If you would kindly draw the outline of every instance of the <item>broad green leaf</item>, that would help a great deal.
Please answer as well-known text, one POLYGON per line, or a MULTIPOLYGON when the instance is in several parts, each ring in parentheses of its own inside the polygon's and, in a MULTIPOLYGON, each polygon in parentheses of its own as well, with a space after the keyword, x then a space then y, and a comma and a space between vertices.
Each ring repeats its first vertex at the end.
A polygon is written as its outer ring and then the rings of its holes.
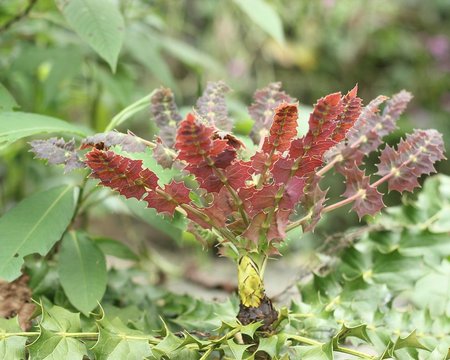
POLYGON ((98 238, 93 238, 96 245, 101 249, 103 253, 107 255, 111 255, 122 259, 133 260, 138 260, 138 256, 125 244, 117 240, 109 238, 100 237, 98 238))
POLYGON ((11 359, 20 360, 25 359, 25 345, 28 337, 18 336, 5 336, 5 335, 14 333, 18 333, 23 332, 19 326, 16 318, 10 319, 6 319, 0 318, 0 359, 11 359))
POLYGON ((172 55, 177 58, 181 61, 193 67, 205 68, 209 70, 213 71, 217 73, 222 73, 223 69, 221 65, 207 53, 204 53, 193 47, 187 43, 174 39, 170 37, 157 34, 153 36, 154 41, 158 41, 161 47, 172 55))
POLYGON ((285 43, 284 34, 282 22, 279 15, 273 7, 273 6, 268 3, 264 0, 244 0, 246 1, 235 0, 235 4, 258 26, 279 43, 285 43))
POLYGON ((116 151, 117 153, 122 154, 134 160, 143 160, 143 167, 151 169, 158 177, 158 181, 159 187, 169 183, 174 179, 178 180, 183 176, 182 172, 178 169, 174 168, 164 168, 158 164, 153 155, 153 150, 147 147, 144 152, 137 152, 131 153, 116 151))
POLYGON ((97 307, 106 289, 107 279, 107 274, 106 263, 104 255, 94 242, 81 233, 72 231, 66 234, 62 242, 60 253, 58 268, 61 284, 70 302, 80 311, 87 316, 91 310, 97 307))
POLYGON ((96 360, 112 360, 135 359, 144 359, 152 354, 149 343, 151 337, 139 331, 127 328, 118 318, 110 321, 105 318, 97 322, 99 329, 99 337, 98 341, 93 348, 96 360))
POLYGON ((133 214, 137 216, 150 225, 156 229, 160 231, 174 240, 177 241, 181 238, 183 231, 186 226, 186 220, 184 216, 178 212, 175 212, 173 220, 168 217, 158 214, 155 209, 147 208, 145 203, 137 201, 133 199, 127 199, 129 200, 122 199, 133 214))
POLYGON ((35 253, 45 255, 61 237, 70 223, 74 212, 74 188, 71 186, 63 186, 37 193, 23 200, 15 207, 0 218, 0 278, 11 281, 20 276, 24 256, 35 253))
POLYGON ((92 47, 110 66, 113 71, 115 71, 120 50, 122 46, 124 38, 124 20, 118 8, 117 3, 111 0, 56 0, 56 4, 68 23, 82 39, 92 47))
POLYGON ((73 135, 78 135, 83 137, 88 134, 81 128, 58 119, 47 116, 29 113, 19 112, 0 112, 0 151, 19 139, 33 135, 45 133, 67 133, 73 135))
POLYGON ((54 360, 64 359, 77 360, 82 360, 87 354, 87 350, 85 344, 74 337, 66 336, 65 333, 76 333, 81 331, 80 317, 78 313, 72 313, 60 307, 55 306, 48 311, 43 310, 43 320, 39 325, 41 333, 36 341, 31 344, 29 350, 31 359, 54 360))
POLYGON ((18 105, 13 97, 4 86, 0 83, 0 112, 5 111, 11 111, 15 108, 19 107, 18 105))
POLYGON ((161 46, 154 41, 150 36, 149 38, 147 29, 139 29, 131 29, 128 35, 125 45, 129 51, 130 55, 139 63, 149 71, 165 86, 170 88, 176 92, 177 86, 167 62, 163 57, 161 53, 161 46), (146 46, 142 46, 142 44, 146 44, 146 46))

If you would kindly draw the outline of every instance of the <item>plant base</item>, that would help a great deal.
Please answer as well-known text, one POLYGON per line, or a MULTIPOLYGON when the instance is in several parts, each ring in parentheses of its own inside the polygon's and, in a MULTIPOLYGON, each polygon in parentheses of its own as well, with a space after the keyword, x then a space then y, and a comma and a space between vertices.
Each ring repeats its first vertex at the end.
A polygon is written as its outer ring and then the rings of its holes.
POLYGON ((244 325, 261 321, 262 323, 262 327, 258 329, 261 331, 272 331, 271 325, 278 319, 278 313, 273 306, 272 301, 265 295, 258 307, 247 307, 241 303, 240 306, 239 312, 237 316, 238 320, 244 325))

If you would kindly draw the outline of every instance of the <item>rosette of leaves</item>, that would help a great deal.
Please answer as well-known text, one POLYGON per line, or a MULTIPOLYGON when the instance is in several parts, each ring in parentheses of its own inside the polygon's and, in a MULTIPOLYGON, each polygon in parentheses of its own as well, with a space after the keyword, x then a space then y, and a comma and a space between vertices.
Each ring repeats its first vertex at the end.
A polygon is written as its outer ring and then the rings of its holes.
POLYGON ((389 191, 411 191, 419 185, 418 177, 434 172, 434 163, 445 158, 442 137, 436 130, 416 130, 404 138, 396 147, 384 146, 379 155, 378 171, 372 175, 365 170, 364 159, 383 144, 383 137, 396 128, 396 122, 412 97, 405 90, 390 98, 381 95, 363 108, 356 87, 345 94, 333 93, 318 100, 309 118, 309 129, 305 136, 297 137, 298 104, 290 101, 290 97, 280 91, 280 86, 272 85, 255 93, 255 103, 249 108, 259 135, 257 151, 247 161, 243 154, 245 150, 243 145, 230 131, 232 122, 224 106, 227 87, 221 83, 209 85, 194 111, 180 121, 170 90, 162 89, 157 91, 152 100, 152 112, 162 128, 156 142, 160 147, 160 153, 173 160, 173 166, 180 170, 174 180, 161 181, 153 170, 144 166, 142 160, 97 144, 86 155, 85 162, 92 171, 91 177, 99 179, 101 185, 111 188, 128 198, 134 198, 168 217, 180 212, 198 226, 216 235, 221 247, 221 254, 231 258, 237 263, 240 306, 238 318, 244 325, 260 321, 263 325, 261 330, 270 330, 278 315, 264 289, 263 277, 268 257, 278 254, 278 245, 286 238, 287 231, 300 226, 306 231, 312 231, 323 214, 349 204, 359 217, 377 214, 384 206, 379 185, 387 182, 389 191), (344 176, 346 185, 342 201, 327 203, 326 192, 320 185, 322 179, 332 168, 344 176))

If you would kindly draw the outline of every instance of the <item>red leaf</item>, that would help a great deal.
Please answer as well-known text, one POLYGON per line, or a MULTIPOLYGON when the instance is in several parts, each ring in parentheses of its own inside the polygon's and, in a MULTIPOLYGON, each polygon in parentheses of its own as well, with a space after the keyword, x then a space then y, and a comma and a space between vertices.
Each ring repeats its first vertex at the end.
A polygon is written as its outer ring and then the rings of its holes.
POLYGON ((254 244, 261 244, 265 243, 268 244, 274 241, 278 241, 283 240, 286 236, 285 231, 288 221, 289 213, 288 211, 278 210, 272 217, 270 224, 267 225, 265 224, 267 219, 268 213, 262 211, 253 217, 248 227, 241 236, 249 240, 254 244))
POLYGON ((279 158, 274 164, 273 171, 272 169, 273 177, 273 178, 276 184, 283 183, 287 183, 291 176, 291 170, 294 164, 294 160, 289 158, 279 158))
MULTIPOLYGON (((195 208, 204 215, 208 217, 211 223, 213 223, 217 227, 224 227, 227 219, 227 214, 220 210, 220 207, 222 203, 221 201, 213 201, 212 205, 204 208, 200 208, 193 206, 195 208)), ((201 226, 206 229, 211 229, 212 227, 210 223, 205 221, 200 216, 193 212, 188 212, 187 217, 201 226)), ((217 194, 214 195, 217 196, 217 194)))
POLYGON ((194 115, 191 113, 187 115, 186 119, 181 122, 178 129, 177 134, 175 147, 179 152, 178 159, 187 161, 190 164, 194 164, 205 159, 206 156, 210 156, 214 148, 214 155, 216 155, 225 149, 226 145, 226 142, 222 140, 216 140, 219 142, 215 145, 213 144, 212 137, 214 129, 206 126, 197 122, 194 115))
POLYGON ((326 198, 327 191, 323 191, 320 187, 320 183, 321 177, 314 174, 311 174, 306 180, 306 185, 304 188, 304 195, 301 201, 301 204, 303 209, 304 215, 309 217, 303 222, 302 227, 304 232, 313 231, 321 217, 322 212, 326 198))
POLYGON ((142 169, 142 160, 132 160, 117 154, 111 151, 102 151, 94 148, 93 150, 86 154, 86 165, 92 169, 91 176, 99 179, 103 185, 111 188, 128 198, 133 197, 139 200, 146 193, 147 189, 156 189, 158 179, 156 175, 148 169, 142 169))
POLYGON ((267 185, 262 188, 258 190, 253 190, 252 196, 247 199, 250 206, 247 206, 249 214, 252 216, 258 213, 262 210, 274 207, 275 197, 281 185, 267 185))
POLYGON ((294 177, 289 180, 286 185, 284 191, 283 196, 279 204, 279 208, 286 210, 292 211, 303 195, 304 193, 305 179, 294 176, 294 177))
POLYGON ((152 208, 156 209, 159 213, 166 213, 172 216, 175 210, 175 208, 179 205, 174 201, 172 201, 168 200, 168 197, 154 191, 150 191, 147 195, 143 200, 147 202, 148 206, 146 206, 152 208))
POLYGON ((269 84, 267 87, 257 90, 253 96, 254 102, 248 109, 252 118, 255 122, 252 131, 252 137, 257 144, 262 136, 263 138, 267 133, 269 127, 272 122, 274 114, 274 109, 283 102, 289 103, 296 102, 291 97, 281 90, 281 82, 269 84))
POLYGON ((296 104, 292 104, 282 103, 275 109, 275 113, 268 137, 265 139, 262 150, 267 153, 273 153, 274 151, 283 152, 289 148, 292 140, 297 134, 297 128, 298 110, 296 104))
POLYGON ((271 169, 271 166, 276 160, 279 156, 278 154, 272 154, 272 155, 262 151, 257 151, 251 158, 251 166, 254 171, 253 172, 257 174, 260 174, 266 171, 271 169))
POLYGON ((381 210, 385 206, 382 199, 382 195, 376 188, 371 186, 370 181, 370 177, 366 176, 363 170, 359 169, 355 163, 353 167, 345 168, 341 171, 346 178, 346 189, 343 195, 345 198, 355 197, 352 209, 356 211, 360 219, 365 215, 369 215, 373 216, 381 210))
POLYGON ((341 93, 332 93, 318 100, 309 119, 309 129, 308 133, 312 135, 312 139, 311 143, 317 139, 324 140, 329 135, 328 132, 332 132, 336 125, 335 121, 343 109, 343 105, 341 101, 341 93))
POLYGON ((173 215, 176 207, 182 204, 189 204, 191 201, 189 196, 190 190, 181 182, 172 181, 172 182, 164 186, 164 194, 156 191, 150 191, 146 197, 143 200, 147 201, 149 207, 155 208, 158 212, 163 213, 167 213, 173 215))
POLYGON ((218 192, 224 184, 218 175, 217 169, 225 169, 232 163, 236 156, 236 152, 234 148, 228 144, 229 139, 220 139, 215 136, 215 129, 197 122, 193 114, 188 114, 185 120, 182 121, 178 130, 175 147, 179 150, 178 159, 186 161, 188 163, 186 170, 195 175, 200 182, 200 186, 210 192, 218 192))
POLYGON ((348 92, 342 99, 343 110, 337 118, 336 123, 337 121, 336 127, 333 132, 332 139, 337 143, 341 141, 345 138, 347 133, 353 126, 355 122, 361 114, 361 105, 362 101, 357 95, 357 91, 358 89, 357 84, 353 89, 348 92))
POLYGON ((380 96, 373 100, 362 110, 361 114, 355 124, 348 132, 347 137, 347 141, 341 142, 326 155, 327 159, 331 159, 339 156, 345 162, 344 167, 352 164, 355 162, 358 166, 362 163, 364 156, 377 149, 382 142, 382 138, 396 129, 396 122, 405 109, 408 103, 412 98, 411 94, 405 91, 401 91, 400 93, 396 94, 388 101, 382 114, 379 113, 379 106, 388 99, 384 96, 380 96))
POLYGON ((380 155, 380 161, 377 174, 387 179, 389 191, 394 190, 401 192, 406 191, 412 191, 419 186, 417 178, 424 174, 429 174, 435 172, 434 163, 441 160, 445 159, 444 152, 444 146, 441 134, 435 130, 416 130, 411 134, 407 135, 406 139, 400 142, 397 150, 387 145, 380 155))
POLYGON ((236 190, 240 189, 246 185, 246 181, 250 179, 251 175, 250 174, 250 167, 248 164, 241 161, 237 161, 228 167, 227 167, 225 175, 230 186, 236 190))

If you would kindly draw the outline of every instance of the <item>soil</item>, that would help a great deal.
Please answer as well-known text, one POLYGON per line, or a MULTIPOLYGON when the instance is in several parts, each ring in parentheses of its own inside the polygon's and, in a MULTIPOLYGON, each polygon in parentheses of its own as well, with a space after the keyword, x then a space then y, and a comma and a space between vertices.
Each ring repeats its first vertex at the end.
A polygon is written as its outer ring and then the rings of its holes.
POLYGON ((28 286, 28 276, 24 275, 10 283, 0 280, 0 317, 8 319, 18 316, 19 324, 24 331, 28 330, 31 326, 30 319, 35 309, 35 305, 31 301, 31 290, 28 286))

